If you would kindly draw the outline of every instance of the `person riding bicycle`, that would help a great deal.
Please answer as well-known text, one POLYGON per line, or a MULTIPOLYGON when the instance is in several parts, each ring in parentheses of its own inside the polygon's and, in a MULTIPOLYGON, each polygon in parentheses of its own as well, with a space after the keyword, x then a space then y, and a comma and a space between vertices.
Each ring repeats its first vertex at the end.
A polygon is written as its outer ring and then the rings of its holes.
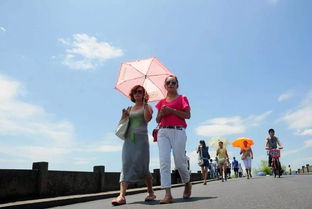
MULTIPOLYGON (((269 135, 270 136, 266 138, 265 143, 265 149, 269 150, 274 149, 281 149, 283 148, 280 142, 276 136, 275 137, 275 133, 274 129, 269 129, 268 131, 269 135)), ((268 162, 268 166, 271 167, 272 162, 272 158, 270 154, 269 155, 268 162)))

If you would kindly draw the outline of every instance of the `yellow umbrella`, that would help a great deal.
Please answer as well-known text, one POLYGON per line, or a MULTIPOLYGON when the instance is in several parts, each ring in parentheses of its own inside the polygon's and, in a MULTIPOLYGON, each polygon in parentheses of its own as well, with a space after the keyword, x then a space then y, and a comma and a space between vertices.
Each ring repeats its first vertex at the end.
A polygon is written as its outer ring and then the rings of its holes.
POLYGON ((252 139, 245 137, 242 137, 238 138, 232 142, 232 146, 235 147, 241 148, 242 149, 246 149, 252 146, 253 144, 254 146, 254 141, 252 139))
POLYGON ((219 147, 219 143, 220 141, 223 142, 223 147, 227 147, 227 145, 231 142, 227 141, 229 140, 223 137, 213 137, 211 138, 210 138, 208 143, 210 147, 213 147, 216 151, 219 147))

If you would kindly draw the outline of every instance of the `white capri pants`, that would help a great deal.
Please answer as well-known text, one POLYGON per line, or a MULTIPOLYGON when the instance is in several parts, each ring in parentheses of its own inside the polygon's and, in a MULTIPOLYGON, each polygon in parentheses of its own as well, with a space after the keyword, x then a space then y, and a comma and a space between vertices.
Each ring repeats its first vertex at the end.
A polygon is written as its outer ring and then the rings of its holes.
POLYGON ((158 138, 159 158, 160 164, 161 186, 163 188, 171 188, 171 151, 172 149, 175 166, 179 173, 183 183, 186 183, 190 181, 190 174, 188 170, 186 161, 185 152, 187 136, 186 137, 185 129, 180 130, 174 129, 161 128, 158 133, 158 138))
POLYGON ((245 167, 245 169, 251 169, 251 163, 252 161, 251 157, 248 157, 244 160, 243 160, 245 167))

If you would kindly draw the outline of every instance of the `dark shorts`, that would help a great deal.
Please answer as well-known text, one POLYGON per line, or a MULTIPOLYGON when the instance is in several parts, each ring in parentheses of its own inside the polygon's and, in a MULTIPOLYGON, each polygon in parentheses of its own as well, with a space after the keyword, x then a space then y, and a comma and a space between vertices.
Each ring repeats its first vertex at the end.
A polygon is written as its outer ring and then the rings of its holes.
POLYGON ((205 159, 204 160, 204 164, 200 167, 204 167, 204 166, 209 168, 210 167, 209 160, 205 159))
POLYGON ((238 172, 238 168, 234 168, 234 172, 238 172))

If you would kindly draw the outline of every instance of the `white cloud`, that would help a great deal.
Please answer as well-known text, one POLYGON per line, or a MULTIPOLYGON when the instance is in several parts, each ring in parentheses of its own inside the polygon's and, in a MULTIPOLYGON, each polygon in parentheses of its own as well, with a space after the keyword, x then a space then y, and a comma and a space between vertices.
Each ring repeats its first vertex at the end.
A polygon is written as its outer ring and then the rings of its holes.
POLYGON ((217 118, 211 119, 205 122, 199 126, 195 129, 197 134, 197 135, 204 136, 221 136, 235 134, 244 133, 248 127, 253 126, 258 126, 262 120, 263 121, 266 118, 271 114, 271 110, 260 115, 252 115, 244 119, 239 116, 230 117, 226 118, 217 118))
POLYGON ((312 147, 312 139, 308 139, 310 140, 306 140, 305 139, 304 144, 302 147, 295 149, 284 151, 282 152, 283 156, 285 156, 293 154, 300 152, 305 149, 312 147))
POLYGON ((122 56, 123 54, 122 49, 117 48, 106 42, 99 42, 96 37, 89 36, 86 34, 73 34, 73 40, 71 41, 60 38, 59 42, 68 47, 70 47, 66 50, 66 54, 63 63, 67 66, 73 69, 82 70, 88 70, 96 68, 99 65, 106 60, 122 56))
POLYGON ((312 135, 312 129, 305 129, 303 130, 296 130, 298 131, 294 134, 297 135, 303 136, 308 135, 312 135))
POLYGON ((7 77, 0 74, 0 135, 2 138, 0 146, 0 153, 11 156, 8 158, 17 160, 24 159, 35 161, 42 160, 55 160, 56 158, 60 158, 70 152, 73 144, 74 128, 70 122, 66 121, 54 121, 52 115, 47 112, 44 108, 20 100, 20 96, 27 94, 22 84, 7 77))
POLYGON ((6 29, 5 28, 0 26, 0 31, 5 32, 6 32, 6 29))
POLYGON ((297 130, 297 133, 302 133, 306 134, 310 133, 310 129, 312 129, 312 91, 310 91, 303 100, 298 108, 292 111, 290 111, 283 116, 282 115, 281 120, 286 122, 288 125, 290 129, 294 129, 297 130), (301 131, 301 129, 306 129, 306 133, 305 131, 301 131))
POLYGON ((292 98, 294 94, 294 93, 290 91, 282 94, 278 97, 278 101, 281 102, 286 101, 292 98))
MULTIPOLYGON (((122 145, 123 141, 118 138, 114 133, 106 133, 103 138, 105 139, 98 141, 97 141, 91 140, 93 141, 94 141, 93 144, 82 144, 78 146, 83 148, 82 150, 81 148, 75 149, 75 151, 80 152, 92 152, 90 153, 97 152, 118 152, 122 150, 122 145)), ((88 141, 92 141, 90 140, 88 140, 88 141)))
POLYGON ((47 112, 43 107, 22 101, 21 97, 27 93, 23 85, 19 82, 0 74, 0 135, 1 139, 0 144, 0 152, 1 158, 0 163, 0 167, 28 167, 32 162, 41 161, 47 161, 54 165, 69 167, 67 162, 74 162, 75 165, 85 165, 92 162, 96 158, 85 157, 73 158, 73 154, 89 154, 95 152, 116 152, 122 150, 122 140, 118 139, 113 133, 108 133, 104 135, 103 140, 98 141, 89 139, 88 143, 78 143, 75 139, 75 127, 71 122, 63 120, 55 120, 53 115, 47 112))

